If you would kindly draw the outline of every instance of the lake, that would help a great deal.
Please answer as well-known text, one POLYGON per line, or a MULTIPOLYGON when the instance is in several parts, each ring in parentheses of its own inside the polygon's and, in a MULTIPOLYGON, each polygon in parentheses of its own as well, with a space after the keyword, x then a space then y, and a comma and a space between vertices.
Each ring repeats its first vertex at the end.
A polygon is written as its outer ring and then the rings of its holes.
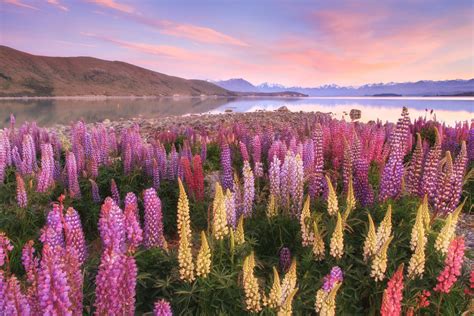
POLYGON ((81 119, 88 123, 102 121, 106 119, 113 120, 137 117, 153 117, 205 113, 222 113, 229 109, 235 112, 244 112, 260 110, 273 111, 284 105, 291 111, 312 111, 331 112, 337 118, 345 117, 348 121, 350 109, 357 109, 361 110, 362 115, 360 120, 364 122, 379 119, 383 121, 396 121, 400 115, 403 105, 408 108, 412 119, 420 116, 437 119, 451 125, 457 121, 461 121, 474 119, 474 97, 396 97, 392 98, 382 97, 318 97, 296 98, 248 98, 120 98, 98 99, 30 99, 0 100, 0 128, 5 127, 9 122, 9 113, 14 113, 19 124, 25 121, 36 121, 41 126, 51 126, 55 124, 68 124, 81 119))

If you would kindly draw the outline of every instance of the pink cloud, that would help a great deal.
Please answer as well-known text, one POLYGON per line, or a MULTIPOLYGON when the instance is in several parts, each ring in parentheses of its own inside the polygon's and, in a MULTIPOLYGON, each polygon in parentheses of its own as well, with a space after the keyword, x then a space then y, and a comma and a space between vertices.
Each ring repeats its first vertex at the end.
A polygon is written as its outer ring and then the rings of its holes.
POLYGON ((59 0, 47 0, 47 3, 57 7, 59 9, 65 11, 69 11, 69 9, 65 6, 60 3, 59 0))
POLYGON ((39 9, 35 7, 25 3, 19 0, 3 0, 3 2, 9 4, 24 8, 32 9, 33 10, 39 10, 39 9))
POLYGON ((128 5, 122 4, 114 0, 88 0, 89 2, 94 3, 100 6, 111 9, 119 11, 124 13, 128 13, 129 14, 135 12, 134 8, 128 5))

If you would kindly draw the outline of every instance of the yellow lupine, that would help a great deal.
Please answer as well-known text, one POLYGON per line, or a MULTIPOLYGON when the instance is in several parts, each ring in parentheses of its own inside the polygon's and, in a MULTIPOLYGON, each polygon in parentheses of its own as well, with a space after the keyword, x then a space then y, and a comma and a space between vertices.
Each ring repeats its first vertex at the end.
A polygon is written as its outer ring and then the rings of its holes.
POLYGON ((387 266, 387 255, 388 247, 394 236, 390 236, 385 242, 379 250, 378 250, 373 259, 371 267, 371 276, 374 278, 376 282, 384 279, 387 266))
POLYGON ((426 193, 425 195, 422 202, 422 217, 426 232, 427 231, 429 231, 430 227, 431 218, 429 210, 428 201, 428 197, 426 193))
POLYGON ((333 233, 330 242, 330 255, 337 259, 340 259, 344 253, 344 246, 343 233, 342 220, 341 216, 339 212, 337 212, 337 220, 334 232, 333 233))
POLYGON ((277 209, 274 195, 272 194, 270 194, 268 206, 267 204, 267 210, 266 214, 268 218, 272 218, 276 216, 277 214, 277 209))
POLYGON ((424 270, 425 266, 425 250, 426 238, 424 235, 424 228, 423 224, 419 224, 417 230, 418 236, 415 251, 410 260, 408 270, 408 277, 413 278, 417 276, 423 277, 424 270))
POLYGON ((350 215, 351 211, 355 209, 356 201, 354 194, 352 176, 350 176, 349 179, 346 201, 346 208, 343 214, 343 222, 345 223, 350 215))
POLYGON ((297 260, 293 259, 290 267, 285 275, 281 285, 282 291, 281 299, 280 301, 282 307, 283 305, 291 293, 296 289, 297 277, 296 265, 296 261, 297 260))
POLYGON ((424 232, 423 211, 423 206, 421 203, 417 211, 415 222, 414 226, 412 227, 410 244, 410 248, 413 252, 417 247, 418 241, 420 228, 420 226, 423 231, 423 236, 425 243, 426 241, 426 237, 424 236, 424 232))
POLYGON ((455 238, 455 232, 460 213, 463 207, 466 200, 466 198, 456 209, 454 212, 449 214, 446 220, 445 224, 438 235, 435 244, 435 249, 443 254, 446 254, 448 250, 450 242, 455 238))
POLYGON ((392 214, 392 209, 391 205, 389 205, 385 215, 377 230, 376 239, 377 240, 376 245, 376 252, 380 251, 379 250, 386 242, 390 237, 391 236, 392 226, 391 218, 392 214))
POLYGON ((333 216, 337 214, 338 212, 338 203, 337 196, 331 181, 329 177, 326 174, 326 179, 328 187, 328 195, 327 199, 328 211, 329 215, 333 216))
POLYGON ((228 233, 227 220, 227 216, 225 206, 225 199, 221 185, 216 181, 215 188, 215 195, 213 203, 213 219, 212 223, 213 233, 213 237, 217 240, 222 240, 228 233))
POLYGON ((186 226, 184 222, 181 225, 182 235, 179 240, 178 255, 179 269, 180 275, 180 279, 185 281, 190 282, 194 280, 194 267, 191 248, 191 244, 188 238, 188 233, 186 230, 186 226))
POLYGON ((277 270, 274 266, 273 269, 273 276, 274 274, 272 287, 271 289, 268 297, 265 301, 265 305, 271 308, 276 309, 280 307, 281 303, 281 298, 282 292, 279 275, 277 270))
POLYGON ((196 275, 205 278, 209 274, 211 265, 211 253, 206 236, 205 232, 201 230, 201 246, 197 256, 196 263, 196 275))
POLYGON ((236 245, 240 245, 244 243, 245 243, 244 223, 244 218, 242 214, 239 219, 235 233, 235 241, 236 245))
POLYGON ((314 234, 311 223, 310 224, 311 219, 310 204, 310 199, 309 195, 308 195, 303 206, 303 208, 300 217, 300 226, 302 238, 302 245, 305 246, 309 246, 313 244, 314 236, 314 234))
POLYGON ((287 297, 283 303, 280 309, 277 314, 279 316, 288 316, 292 315, 292 305, 293 299, 298 289, 294 289, 287 297))
POLYGON ((252 312, 258 312, 262 309, 261 304, 261 296, 259 288, 258 281, 254 275, 255 260, 254 259, 254 254, 253 252, 244 259, 243 268, 243 285, 245 294, 246 310, 252 312))
POLYGON ((341 284, 339 281, 333 287, 329 293, 325 292, 323 289, 319 289, 316 294, 315 310, 319 315, 324 316, 335 316, 336 300, 336 296, 341 284))
POLYGON ((182 231, 183 226, 185 232, 186 230, 188 241, 190 241, 191 235, 190 222, 189 207, 189 203, 188 198, 181 180, 182 179, 178 178, 179 192, 178 204, 177 209, 177 222, 178 234, 180 238, 182 235, 182 231))
POLYGON ((317 222, 313 222, 313 233, 314 235, 313 246, 312 250, 315 257, 316 261, 320 261, 324 259, 325 255, 325 246, 324 241, 318 227, 318 223, 317 222))
POLYGON ((367 235, 365 240, 363 249, 364 253, 364 261, 366 261, 375 254, 376 250, 377 240, 375 229, 375 226, 372 218, 370 214, 368 214, 368 219, 369 227, 367 235))

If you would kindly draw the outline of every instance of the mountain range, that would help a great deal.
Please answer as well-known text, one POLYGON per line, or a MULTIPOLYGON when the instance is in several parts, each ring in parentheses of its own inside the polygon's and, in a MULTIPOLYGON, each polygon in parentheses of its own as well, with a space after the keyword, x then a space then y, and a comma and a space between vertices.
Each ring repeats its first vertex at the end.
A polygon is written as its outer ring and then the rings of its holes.
POLYGON ((261 92, 292 91, 302 93, 311 96, 320 96, 324 97, 337 96, 470 96, 474 95, 474 79, 464 80, 451 80, 435 81, 425 80, 414 82, 390 83, 382 83, 368 84, 357 87, 350 86, 326 85, 314 87, 285 86, 278 84, 264 83, 259 85, 255 85, 244 79, 238 78, 220 81, 212 81, 217 85, 231 91, 252 92, 261 92))

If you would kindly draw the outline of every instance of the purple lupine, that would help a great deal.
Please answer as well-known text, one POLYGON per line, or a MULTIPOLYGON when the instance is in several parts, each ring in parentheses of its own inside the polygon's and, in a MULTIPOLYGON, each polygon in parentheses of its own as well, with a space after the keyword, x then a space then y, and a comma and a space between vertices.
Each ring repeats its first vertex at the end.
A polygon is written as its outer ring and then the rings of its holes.
POLYGON ((240 149, 243 162, 244 161, 249 161, 249 156, 246 144, 244 142, 240 141, 239 144, 240 149))
POLYGON ((154 305, 153 315, 156 316, 173 316, 172 311, 170 303, 164 299, 162 299, 155 302, 154 305))
POLYGON ((356 161, 354 165, 354 190, 355 196, 358 202, 363 206, 368 206, 374 202, 374 192, 372 187, 369 181, 369 162, 365 157, 361 156, 356 161))
POLYGON ((22 147, 22 161, 24 168, 24 172, 27 174, 32 174, 36 169, 36 152, 34 140, 30 134, 27 134, 23 136, 22 147))
POLYGON ((100 203, 102 200, 100 196, 99 189, 97 184, 93 179, 89 179, 89 180, 91 184, 91 192, 92 198, 95 203, 100 203))
POLYGON ((135 194, 131 192, 128 192, 125 198, 125 205, 124 210, 126 233, 126 237, 129 251, 134 252, 139 246, 142 242, 143 238, 143 232, 140 226, 138 208, 137 199, 135 194))
MULTIPOLYGON (((12 275, 6 281, 5 297, 2 297, 2 302, 4 299, 4 315, 30 315, 31 311, 30 306, 26 297, 21 291, 20 284, 16 276, 12 275)), ((1 306, 0 309, 1 312, 1 306)))
POLYGON ((275 155, 274 155, 269 168, 269 174, 270 194, 272 194, 278 201, 280 198, 280 167, 281 163, 277 156, 275 155))
POLYGON ((248 161, 244 161, 243 172, 243 207, 242 212, 245 217, 251 216, 253 208, 253 204, 255 196, 255 181, 254 177, 253 172, 248 161))
POLYGON ((124 315, 135 315, 135 308, 136 284, 137 280, 138 270, 135 258, 131 255, 126 257, 124 265, 124 275, 122 288, 124 293, 123 298, 122 304, 124 305, 124 315))
POLYGON ((435 132, 435 143, 429 151, 426 157, 423 168, 423 172, 421 184, 422 195, 427 194, 430 201, 433 201, 436 193, 437 187, 437 183, 439 170, 439 166, 441 158, 441 141, 439 135, 438 130, 435 126, 434 130, 435 132))
POLYGON ((292 160, 292 165, 291 172, 293 175, 290 179, 290 189, 291 187, 290 193, 292 200, 292 206, 293 214, 299 215, 302 208, 303 201, 304 179, 304 172, 303 163, 301 159, 300 154, 297 154, 292 160))
POLYGON ((468 161, 473 161, 474 159, 474 122, 471 121, 471 126, 469 130, 468 141, 468 161))
POLYGON ((72 304, 69 296, 70 288, 65 270, 64 260, 63 260, 61 251, 57 251, 58 246, 54 246, 47 243, 43 245, 42 255, 38 277, 38 288, 39 304, 43 313, 46 315, 72 315, 71 310, 72 304))
POLYGON ((66 245, 66 251, 63 259, 66 275, 67 280, 69 287, 69 298, 71 302, 71 308, 72 315, 78 315, 82 314, 83 310, 83 284, 84 280, 83 276, 83 272, 81 269, 82 264, 80 262, 78 255, 78 253, 75 248, 66 245))
POLYGON ((9 140, 8 138, 3 131, 0 131, 0 185, 4 184, 6 169, 8 165, 8 161, 7 154, 8 154, 7 149, 7 141, 9 146, 9 140))
POLYGON ((41 310, 39 305, 38 292, 38 283, 39 259, 35 255, 36 250, 35 249, 33 240, 29 240, 24 246, 22 250, 22 263, 26 273, 27 290, 26 295, 27 295, 27 299, 31 309, 32 315, 36 315, 41 314, 41 310))
POLYGON ((83 265, 86 259, 87 255, 87 248, 83 230, 79 214, 73 207, 69 207, 66 212, 64 216, 64 228, 66 243, 66 248, 71 247, 76 251, 78 261, 81 266, 83 265))
POLYGON ((57 203, 53 203, 52 209, 48 213, 46 220, 46 224, 43 228, 41 234, 40 239, 43 244, 47 244, 55 248, 62 248, 65 246, 65 242, 63 233, 62 212, 62 206, 57 203))
POLYGON ((16 177, 16 182, 17 186, 16 193, 17 205, 21 208, 26 208, 28 203, 27 193, 25 188, 25 184, 23 179, 17 172, 16 177))
POLYGON ((113 199, 117 206, 120 206, 121 202, 121 200, 119 190, 117 185, 114 179, 112 179, 111 182, 111 194, 113 199))
POLYGON ((422 143, 421 137, 419 133, 417 133, 417 139, 416 146, 411 159, 407 172, 406 187, 408 192, 411 194, 420 196, 421 190, 420 191, 421 183, 422 173, 424 154, 424 149, 422 143))
POLYGON ((305 173, 309 174, 312 170, 314 163, 314 143, 312 139, 308 139, 304 142, 303 153, 303 158, 302 156, 303 161, 303 165, 305 173))
POLYGON ((72 198, 80 198, 81 196, 78 179, 78 171, 77 167, 75 154, 73 152, 69 152, 67 155, 66 160, 66 166, 68 183, 69 193, 72 198))
POLYGON ((121 209, 117 206, 112 198, 107 197, 104 202, 101 208, 100 217, 98 225, 99 230, 103 246, 105 250, 110 249, 111 251, 115 251, 119 253, 124 252, 125 248, 125 218, 123 213, 121 209))
POLYGON ((452 194, 453 194, 449 208, 449 212, 454 211, 460 200, 462 192, 463 180, 464 175, 468 161, 466 144, 464 140, 461 145, 461 149, 456 158, 454 162, 453 169, 453 183, 452 194))
POLYGON ((279 263, 281 271, 286 273, 288 270, 291 264, 292 258, 290 249, 286 247, 284 247, 280 250, 279 257, 279 263))
POLYGON ((150 188, 145 190, 143 194, 144 206, 144 244, 146 248, 151 248, 156 247, 165 248, 166 242, 163 233, 163 228, 161 202, 159 198, 156 193, 155 189, 150 188))
POLYGON ((54 185, 53 172, 54 174, 54 160, 53 149, 51 144, 41 144, 41 172, 39 173, 37 187, 37 192, 45 192, 54 185))
POLYGON ((221 173, 222 171, 221 180, 222 186, 224 190, 228 189, 233 190, 233 183, 231 153, 230 149, 228 144, 224 142, 221 146, 221 155, 220 159, 221 165, 221 173))
POLYGON ((323 278, 323 283, 322 287, 323 291, 327 292, 328 293, 331 291, 335 284, 339 282, 339 283, 343 281, 343 272, 340 267, 336 266, 335 266, 331 269, 330 273, 323 278))

